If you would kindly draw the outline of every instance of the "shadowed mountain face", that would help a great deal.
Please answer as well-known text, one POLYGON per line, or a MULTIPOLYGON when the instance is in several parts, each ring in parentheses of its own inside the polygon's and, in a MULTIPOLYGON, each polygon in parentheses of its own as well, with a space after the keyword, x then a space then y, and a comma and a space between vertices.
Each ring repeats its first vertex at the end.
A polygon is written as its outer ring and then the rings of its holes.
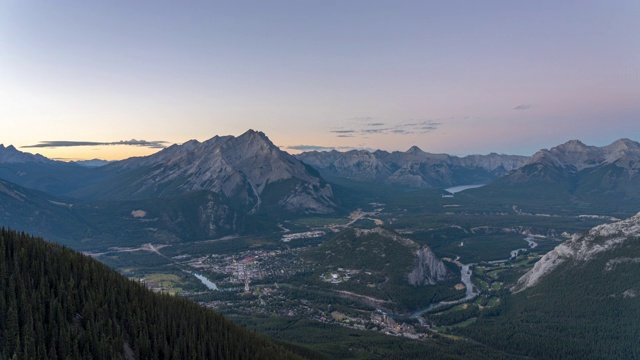
POLYGON ((129 201, 104 201, 93 203, 80 202, 67 198, 59 198, 36 190, 28 189, 0 179, 0 226, 8 226, 12 228, 27 230, 31 233, 46 236, 49 240, 84 250, 92 250, 125 244, 130 245, 138 245, 148 241, 167 242, 177 242, 195 239, 212 238, 240 233, 247 230, 247 217, 231 208, 214 192, 198 191, 170 198, 129 201))
POLYGON ((525 163, 528 158, 523 156, 490 154, 486 155, 473 155, 462 157, 458 157, 445 154, 433 154, 422 151, 418 147, 414 146, 405 152, 393 152, 379 151, 371 152, 360 150, 355 150, 344 152, 333 151, 329 152, 308 152, 297 155, 299 159, 313 166, 326 176, 335 177, 344 177, 362 181, 371 181, 382 182, 393 185, 408 186, 418 188, 440 188, 458 185, 487 183, 509 171, 517 168, 525 163))

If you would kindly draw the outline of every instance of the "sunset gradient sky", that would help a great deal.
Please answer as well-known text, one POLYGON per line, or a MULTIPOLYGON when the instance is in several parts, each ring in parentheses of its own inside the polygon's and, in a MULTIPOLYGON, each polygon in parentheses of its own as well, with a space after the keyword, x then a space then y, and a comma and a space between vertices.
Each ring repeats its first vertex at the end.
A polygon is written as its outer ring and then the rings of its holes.
POLYGON ((250 128, 265 132, 275 144, 290 152, 318 148, 407 150, 412 144, 430 152, 445 152, 458 155, 493 152, 528 155, 574 138, 599 147, 622 137, 640 140, 640 1, 342 1, 86 1, 10 1, 0 1, 0 143, 60 159, 117 159, 159 151, 160 146, 221 135, 238 135, 250 128), (100 144, 69 147, 65 141, 100 144))

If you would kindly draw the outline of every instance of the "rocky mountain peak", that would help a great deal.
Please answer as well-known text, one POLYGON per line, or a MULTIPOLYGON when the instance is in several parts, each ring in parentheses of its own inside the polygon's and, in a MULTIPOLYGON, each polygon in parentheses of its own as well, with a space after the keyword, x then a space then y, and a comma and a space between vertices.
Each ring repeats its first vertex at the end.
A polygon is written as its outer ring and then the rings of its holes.
POLYGON ((606 162, 608 163, 612 163, 627 157, 631 157, 640 158, 640 143, 633 141, 629 139, 624 138, 618 140, 607 146, 603 147, 603 151, 605 152, 606 162))
POLYGON ((262 204, 262 194, 269 185, 282 181, 293 179, 292 184, 296 182, 295 188, 280 202, 279 207, 294 211, 318 212, 327 213, 333 211, 332 192, 331 187, 315 174, 310 173, 304 164, 272 143, 264 133, 258 131, 250 130, 239 136, 215 136, 201 143, 193 139, 181 145, 173 145, 151 156, 124 160, 110 165, 112 168, 125 170, 146 167, 146 175, 137 180, 138 184, 131 184, 132 190, 140 196, 165 196, 189 191, 206 190, 218 193, 251 207, 255 212, 262 204))
POLYGON ((586 145, 578 140, 572 140, 552 148, 548 150, 544 149, 539 151, 530 158, 528 164, 542 163, 551 165, 562 168, 571 168, 579 171, 580 170, 597 166, 607 163, 612 163, 629 156, 640 157, 640 144, 628 139, 620 139, 607 146, 599 147, 586 145))
POLYGON ((25 163, 34 162, 38 163, 55 162, 39 154, 32 154, 24 152, 17 150, 12 144, 6 147, 2 144, 0 144, 0 164, 19 163, 25 163))
POLYGON ((570 140, 565 143, 558 146, 557 147, 559 148, 564 147, 562 148, 579 149, 584 149, 588 147, 588 146, 584 144, 584 143, 577 139, 572 139, 574 140, 570 140))
POLYGON ((268 137, 267 137, 265 133, 251 129, 250 129, 246 131, 246 132, 239 136, 239 138, 243 138, 245 137, 251 139, 260 139, 266 141, 267 141, 272 144, 268 137))

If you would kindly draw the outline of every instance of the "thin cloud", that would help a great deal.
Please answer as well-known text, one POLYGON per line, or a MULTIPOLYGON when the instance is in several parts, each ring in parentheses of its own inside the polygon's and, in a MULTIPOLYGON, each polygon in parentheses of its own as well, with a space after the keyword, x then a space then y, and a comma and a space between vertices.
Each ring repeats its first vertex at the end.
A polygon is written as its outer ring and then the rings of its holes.
POLYGON ((528 110, 532 108, 532 105, 528 104, 521 104, 513 108, 513 110, 518 110, 523 111, 528 110))
POLYGON ((136 146, 152 148, 165 148, 168 141, 150 141, 133 139, 131 140, 124 140, 112 142, 102 142, 80 141, 42 141, 37 144, 24 146, 21 148, 46 148, 65 147, 88 146, 102 146, 117 145, 136 146))
MULTIPOLYGON (((403 123, 392 123, 379 121, 375 122, 365 122, 374 118, 372 117, 365 117, 361 118, 351 118, 347 120, 360 122, 360 124, 354 124, 350 129, 334 128, 329 131, 337 135, 335 137, 355 137, 366 138, 370 135, 399 135, 422 134, 432 132, 438 130, 443 123, 439 121, 431 120, 417 120, 413 119, 403 123)), ((454 118, 449 118, 449 120, 454 118)))
POLYGON ((352 117, 347 120, 358 122, 369 122, 375 120, 375 118, 371 116, 361 116, 357 117, 352 117))
POLYGON ((300 151, 328 151, 335 150, 335 147, 330 147, 314 145, 294 145, 292 146, 288 146, 287 149, 295 150, 300 151))
POLYGON ((374 128, 372 129, 365 129, 361 130, 361 133, 370 134, 386 133, 387 132, 393 129, 387 128, 374 128))

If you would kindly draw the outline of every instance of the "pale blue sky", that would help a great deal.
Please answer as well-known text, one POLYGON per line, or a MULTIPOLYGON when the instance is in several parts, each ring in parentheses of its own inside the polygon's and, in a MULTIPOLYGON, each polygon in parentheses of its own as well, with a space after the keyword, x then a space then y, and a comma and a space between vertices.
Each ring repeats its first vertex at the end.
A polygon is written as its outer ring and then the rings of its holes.
MULTIPOLYGON (((308 145, 342 148, 358 147, 404 150, 414 144, 426 151, 460 154, 496 152, 530 155, 537 150, 576 138, 593 145, 604 145, 624 136, 640 141, 640 1, 247 1, 221 2, 117 1, 0 1, 0 143, 24 146, 46 141, 81 141, 114 142, 130 139, 177 142, 228 134, 238 135, 250 128, 263 131, 281 147, 308 145)), ((121 145, 104 147, 44 148, 21 148, 54 157, 90 157, 117 158, 156 150, 121 145)))

